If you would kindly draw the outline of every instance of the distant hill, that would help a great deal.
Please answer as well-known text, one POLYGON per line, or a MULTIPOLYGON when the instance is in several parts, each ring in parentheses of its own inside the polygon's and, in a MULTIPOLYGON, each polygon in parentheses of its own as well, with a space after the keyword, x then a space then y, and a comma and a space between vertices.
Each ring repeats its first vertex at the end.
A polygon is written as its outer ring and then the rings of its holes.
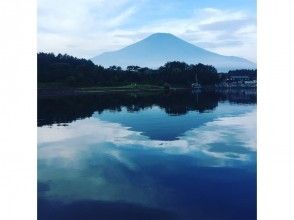
POLYGON ((224 56, 201 48, 187 42, 169 33, 156 33, 138 42, 113 52, 106 52, 91 59, 96 64, 107 67, 113 65, 120 66, 124 68, 130 65, 135 65, 143 67, 156 68, 169 61, 181 61, 190 64, 194 64, 201 63, 215 66, 219 72, 225 72, 236 69, 256 69, 256 64, 243 58, 232 56, 224 56))

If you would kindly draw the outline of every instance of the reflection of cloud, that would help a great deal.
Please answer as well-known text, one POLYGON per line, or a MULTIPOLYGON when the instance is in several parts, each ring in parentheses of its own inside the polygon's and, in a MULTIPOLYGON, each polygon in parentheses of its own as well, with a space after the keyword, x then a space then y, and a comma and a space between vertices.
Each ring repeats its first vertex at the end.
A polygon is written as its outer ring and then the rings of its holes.
MULTIPOLYGON (((141 137, 140 133, 132 131, 127 128, 120 125, 121 124, 105 122, 98 119, 91 118, 91 119, 78 120, 66 126, 61 126, 55 125, 38 128, 38 146, 39 144, 38 157, 41 160, 59 158, 67 159, 71 161, 77 159, 80 155, 85 153, 87 154, 91 153, 91 147, 94 146, 99 150, 100 149, 106 154, 121 162, 130 168, 134 169, 134 165, 126 159, 121 156, 119 151, 106 148, 110 144, 127 144, 128 140, 137 140, 145 137, 141 137)), ((63 165, 67 165, 64 161, 63 165)), ((74 164, 68 164, 71 166, 74 164)))
POLYGON ((246 155, 244 150, 232 149, 231 146, 235 146, 237 148, 244 148, 248 150, 248 152, 255 151, 256 145, 256 111, 239 116, 231 117, 224 117, 214 121, 206 123, 206 125, 196 129, 187 132, 180 139, 187 141, 190 150, 199 149, 206 153, 215 157, 224 158, 236 158, 244 160, 246 159, 246 155))
POLYGON ((235 159, 246 160, 246 152, 255 151, 256 145, 256 112, 255 111, 238 116, 230 117, 223 117, 211 122, 209 122, 198 128, 187 131, 177 140, 169 141, 152 140, 136 131, 132 131, 128 128, 116 123, 106 122, 96 118, 81 120, 76 121, 64 127, 55 125, 41 127, 38 132, 39 154, 39 159, 61 157, 70 159, 79 155, 83 152, 87 152, 89 146, 93 146, 106 152, 129 167, 136 167, 131 162, 121 156, 119 150, 111 150, 107 148, 108 143, 119 147, 138 147, 159 149, 167 153, 178 154, 192 154, 203 153, 214 158, 225 159, 235 159))
POLYGON ((42 193, 47 197, 67 201, 90 199, 108 201, 114 201, 121 200, 150 205, 155 205, 173 196, 167 186, 159 184, 157 179, 140 169, 150 168, 150 161, 159 160, 154 162, 162 165, 167 169, 176 169, 180 167, 177 172, 181 172, 186 166, 181 167, 174 156, 181 155, 186 155, 197 158, 193 160, 200 166, 231 166, 235 162, 250 163, 250 153, 255 151, 256 145, 256 111, 237 116, 222 117, 186 132, 177 140, 168 141, 152 140, 138 132, 134 131, 117 123, 112 123, 93 118, 78 120, 65 126, 46 126, 38 128, 38 180, 43 183, 48 183, 47 190, 42 193), (144 150, 144 155, 133 157, 137 150, 144 150), (145 150, 157 153, 148 155, 145 150), (164 159, 169 156, 168 160, 164 159))
POLYGON ((126 128, 121 126, 120 124, 114 123, 105 122, 94 118, 89 119, 79 120, 72 123, 67 126, 60 126, 56 125, 50 126, 46 126, 39 128, 38 138, 38 142, 42 144, 44 143, 61 141, 73 139, 77 139, 79 140, 84 137, 83 141, 89 142, 93 142, 93 141, 98 143, 103 141, 114 142, 117 138, 121 138, 129 136, 134 134, 134 132, 129 130, 126 128))
POLYGON ((120 201, 97 201, 89 200, 77 201, 70 203, 60 203, 60 201, 49 201, 42 199, 38 201, 38 210, 43 210, 38 213, 38 218, 43 219, 48 219, 48 213, 54 213, 54 219, 76 219, 76 216, 79 216, 79 219, 88 219, 89 215, 93 219, 103 219, 112 220, 123 219, 121 218, 130 220, 137 219, 167 220, 171 220, 180 219, 173 212, 167 211, 160 208, 153 208, 146 206, 139 205, 135 204, 131 204, 120 201), (57 202, 58 206, 55 206, 57 202))

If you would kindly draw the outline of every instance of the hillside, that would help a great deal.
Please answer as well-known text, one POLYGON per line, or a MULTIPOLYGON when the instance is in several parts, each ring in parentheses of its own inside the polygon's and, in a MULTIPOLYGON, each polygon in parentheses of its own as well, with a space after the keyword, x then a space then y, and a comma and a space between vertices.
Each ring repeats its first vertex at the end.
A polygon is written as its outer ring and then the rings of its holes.
POLYGON ((164 63, 171 61, 180 61, 189 64, 193 64, 202 63, 208 65, 213 65, 220 72, 238 69, 256 69, 256 64, 243 58, 231 56, 225 56, 208 51, 187 42, 169 33, 156 33, 138 42, 116 51, 104 53, 93 58, 92 61, 96 64, 106 67, 114 65, 124 68, 131 65, 135 65, 143 67, 153 68, 157 68, 164 63))

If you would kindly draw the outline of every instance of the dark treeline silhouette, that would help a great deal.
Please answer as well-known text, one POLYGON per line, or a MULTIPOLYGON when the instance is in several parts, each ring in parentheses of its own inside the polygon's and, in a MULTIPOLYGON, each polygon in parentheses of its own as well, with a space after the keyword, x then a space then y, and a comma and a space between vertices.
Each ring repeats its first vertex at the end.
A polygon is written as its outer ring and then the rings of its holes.
POLYGON ((191 84, 195 82, 195 76, 197 72, 198 82, 203 85, 212 85, 217 83, 221 80, 216 69, 212 66, 201 64, 193 64, 189 65, 183 62, 176 61, 167 63, 157 69, 151 69, 146 67, 130 66, 125 70, 118 66, 111 66, 107 68, 95 65, 92 61, 84 59, 79 59, 72 56, 59 54, 56 56, 52 53, 38 53, 37 57, 38 79, 39 85, 55 85, 67 87, 94 86, 116 86, 127 85, 132 83, 141 84, 149 84, 162 86, 167 83, 176 86, 191 86, 191 84))
POLYGON ((238 70, 232 70, 228 72, 228 75, 231 76, 242 76, 246 75, 253 78, 256 78, 257 74, 257 70, 256 69, 254 70, 245 69, 242 69, 238 70))
POLYGON ((169 92, 143 93, 118 93, 114 94, 104 93, 86 94, 46 97, 38 98, 38 126, 67 123, 71 122, 75 120, 84 118, 91 117, 94 112, 101 114, 104 110, 121 111, 124 107, 130 112, 134 112, 149 108, 155 105, 163 109, 167 114, 174 115, 183 115, 190 111, 194 111, 203 112, 214 109, 218 104, 219 101, 225 101, 227 100, 231 102, 249 104, 256 103, 256 93, 253 92, 236 90, 237 91, 215 92, 204 92, 193 94, 188 91, 169 92))
POLYGON ((257 70, 255 69, 239 69, 237 70, 231 70, 227 73, 219 73, 220 82, 226 81, 227 80, 231 80, 235 77, 248 77, 248 80, 256 80, 257 78, 257 70))

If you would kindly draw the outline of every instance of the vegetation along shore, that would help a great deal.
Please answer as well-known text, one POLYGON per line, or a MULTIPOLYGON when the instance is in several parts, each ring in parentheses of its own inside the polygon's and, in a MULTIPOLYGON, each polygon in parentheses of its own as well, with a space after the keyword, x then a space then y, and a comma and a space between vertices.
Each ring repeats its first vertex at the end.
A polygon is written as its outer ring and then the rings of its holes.
POLYGON ((136 91, 178 90, 183 89, 191 89, 191 86, 196 83, 204 89, 207 88, 225 89, 236 88, 256 88, 256 80, 257 70, 234 70, 227 73, 218 73, 215 67, 208 65, 200 64, 188 64, 176 61, 168 62, 162 66, 156 69, 151 69, 146 67, 132 66, 128 66, 125 70, 118 66, 111 66, 107 68, 99 65, 95 65, 92 61, 73 57, 73 56, 49 53, 38 53, 37 58, 38 66, 38 93, 44 94, 47 92, 57 91, 65 93, 80 92, 113 92, 136 91))

